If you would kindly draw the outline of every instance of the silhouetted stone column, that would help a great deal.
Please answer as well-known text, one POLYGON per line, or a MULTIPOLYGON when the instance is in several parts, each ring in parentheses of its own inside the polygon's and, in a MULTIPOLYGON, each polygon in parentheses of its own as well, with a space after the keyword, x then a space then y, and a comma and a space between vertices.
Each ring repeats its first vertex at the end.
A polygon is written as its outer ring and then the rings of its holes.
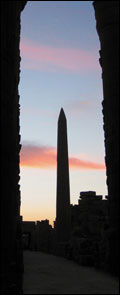
POLYGON ((56 220, 57 240, 58 243, 64 242, 68 242, 70 238, 70 197, 69 178, 69 174, 68 153, 67 132, 67 124, 65 114, 63 110, 64 109, 61 109, 58 121, 58 131, 57 152, 57 205, 56 220))
POLYGON ((110 240, 110 268, 113 273, 118 273, 118 234, 119 202, 119 73, 118 75, 119 69, 119 1, 94 1, 95 14, 97 27, 97 31, 99 36, 101 46, 100 55, 100 63, 102 68, 103 90, 103 94, 104 98, 102 103, 103 107, 104 128, 105 140, 105 151, 106 155, 105 157, 108 189, 109 211, 110 227, 111 231, 110 240))
POLYGON ((20 259, 19 262, 17 258, 19 256, 20 246, 20 234, 18 238, 18 227, 20 216, 20 195, 19 182, 20 176, 19 163, 20 141, 20 136, 19 132, 20 128, 19 123, 19 96, 18 89, 20 69, 20 52, 19 48, 20 36, 20 14, 26 3, 26 1, 0 1, 1 9, 0 8, 1 15, 1 87, 1 135, 1 153, 2 177, 1 188, 2 192, 0 198, 1 203, 0 206, 1 211, 0 213, 1 223, 0 221, 1 229, 0 233, 1 235, 1 252, 0 250, 1 257, 0 261, 1 275, 1 294, 19 294, 22 289, 22 284, 18 283, 20 276, 22 281, 22 273, 20 269, 24 262, 20 259))

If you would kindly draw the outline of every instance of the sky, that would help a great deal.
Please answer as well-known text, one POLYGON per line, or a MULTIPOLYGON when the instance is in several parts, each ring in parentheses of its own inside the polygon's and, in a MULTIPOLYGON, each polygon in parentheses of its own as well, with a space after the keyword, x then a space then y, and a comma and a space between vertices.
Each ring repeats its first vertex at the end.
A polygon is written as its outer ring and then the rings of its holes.
POLYGON ((100 44, 98 35, 96 29, 96 23, 92 1, 28 1, 21 15, 20 56, 21 54, 19 91, 20 97, 20 126, 21 142, 22 146, 20 154, 20 178, 21 200, 21 214, 24 220, 40 220, 49 219, 51 226, 56 216, 56 182, 57 176, 56 172, 57 164, 56 160, 57 148, 57 126, 60 109, 63 108, 67 119, 68 148, 69 156, 70 196, 71 204, 78 204, 79 195, 81 191, 96 191, 96 195, 107 195, 104 140, 102 106, 101 104, 103 99, 102 74, 101 68, 99 64, 99 56, 100 44))

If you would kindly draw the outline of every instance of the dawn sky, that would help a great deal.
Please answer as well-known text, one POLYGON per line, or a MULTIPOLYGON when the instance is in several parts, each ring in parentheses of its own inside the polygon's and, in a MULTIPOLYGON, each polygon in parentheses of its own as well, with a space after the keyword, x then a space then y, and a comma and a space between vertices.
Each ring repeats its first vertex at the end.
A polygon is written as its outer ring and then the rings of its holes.
POLYGON ((21 39, 20 44, 21 64, 21 68, 19 89, 21 110, 20 121, 20 128, 22 148, 20 153, 21 199, 21 215, 23 215, 23 220, 36 220, 49 219, 51 224, 55 218, 56 214, 56 159, 57 137, 57 123, 60 110, 63 106, 67 120, 68 142, 70 177, 70 191, 71 203, 77 204, 80 191, 95 190, 97 194, 102 194, 104 197, 107 193, 105 164, 104 159, 105 154, 104 143, 102 104, 103 96, 101 72, 101 68, 99 64, 99 55, 100 45, 98 36, 96 30, 96 25, 92 1, 28 1, 21 15, 21 39))

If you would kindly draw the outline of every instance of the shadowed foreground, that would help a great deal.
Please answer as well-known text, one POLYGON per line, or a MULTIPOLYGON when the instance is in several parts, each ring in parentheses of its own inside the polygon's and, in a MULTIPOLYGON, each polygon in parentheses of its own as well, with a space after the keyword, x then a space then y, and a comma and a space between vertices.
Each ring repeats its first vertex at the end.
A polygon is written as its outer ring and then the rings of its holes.
POLYGON ((71 261, 69 261, 63 258, 50 255, 39 252, 35 252, 25 251, 24 254, 24 267, 25 265, 23 288, 23 293, 26 294, 119 294, 119 283, 117 279, 105 273, 98 271, 93 268, 91 268, 80 266, 71 261))

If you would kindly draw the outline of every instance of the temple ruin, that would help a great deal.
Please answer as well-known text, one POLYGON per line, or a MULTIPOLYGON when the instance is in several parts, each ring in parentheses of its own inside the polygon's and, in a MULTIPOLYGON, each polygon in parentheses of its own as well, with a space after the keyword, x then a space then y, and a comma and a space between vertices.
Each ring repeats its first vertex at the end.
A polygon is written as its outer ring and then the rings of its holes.
MULTIPOLYGON (((1 1, 1 83, 2 87, 1 94, 1 124, 2 130, 1 135, 2 157, 2 183, 1 206, 1 279, 1 294, 22 294, 22 277, 24 269, 21 240, 21 225, 22 219, 20 216, 20 202, 21 204, 19 182, 20 177, 19 160, 19 155, 21 146, 20 141, 20 130, 19 121, 20 111, 18 87, 20 78, 20 52, 19 45, 20 41, 21 13, 28 1, 1 1)), ((118 275, 119 251, 118 239, 119 219, 119 77, 118 73, 119 65, 119 1, 94 1, 93 5, 95 13, 97 31, 100 41, 100 63, 102 71, 103 91, 103 123, 105 142, 105 156, 108 192, 108 209, 110 228, 108 239, 110 250, 110 260, 109 271, 118 275)))

